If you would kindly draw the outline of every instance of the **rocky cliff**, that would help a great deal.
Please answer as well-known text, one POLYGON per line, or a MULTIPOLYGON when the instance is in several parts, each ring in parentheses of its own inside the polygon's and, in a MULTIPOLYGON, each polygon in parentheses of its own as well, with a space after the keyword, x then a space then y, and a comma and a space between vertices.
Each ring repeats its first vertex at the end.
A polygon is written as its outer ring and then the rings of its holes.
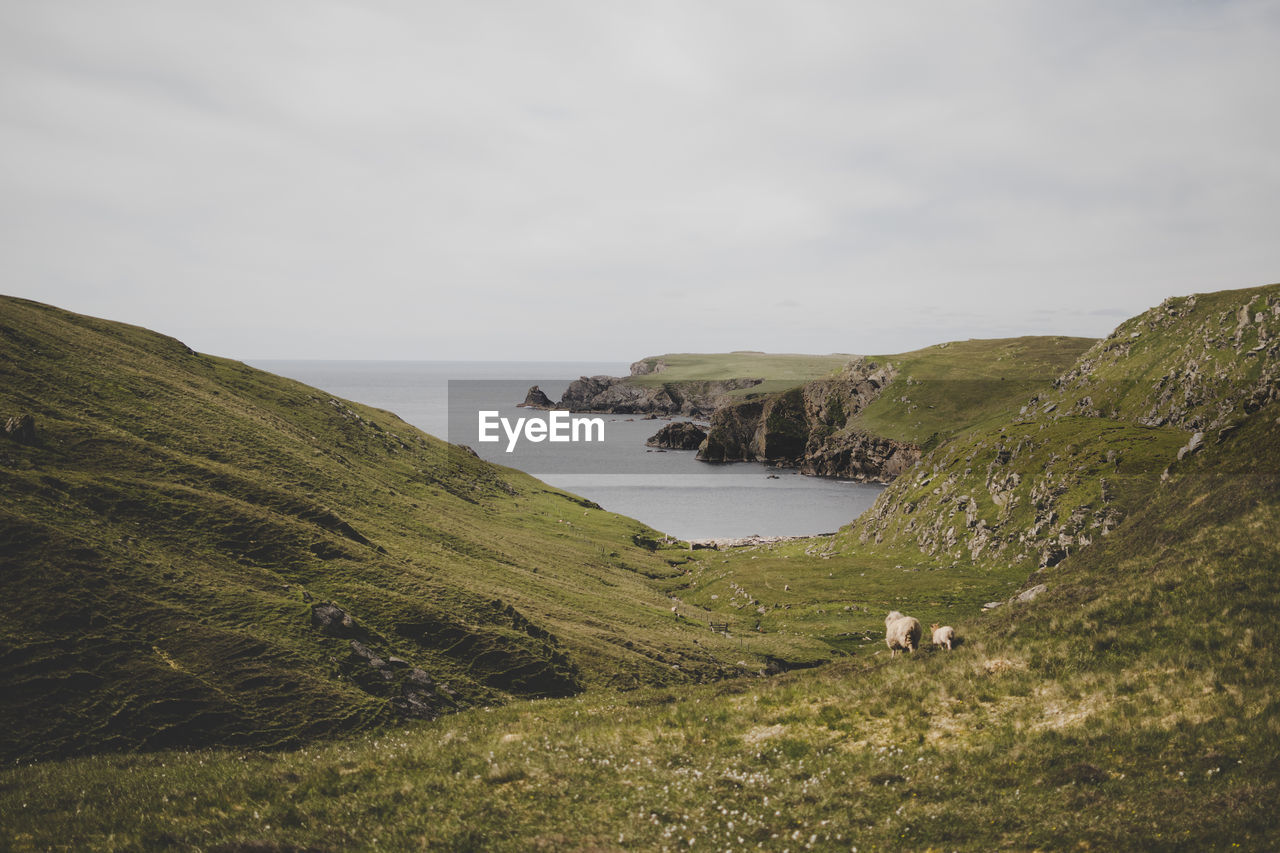
POLYGON ((711 462, 756 461, 799 468, 804 474, 888 483, 917 461, 921 453, 916 445, 875 435, 849 426, 850 419, 877 398, 898 373, 892 364, 857 358, 835 377, 811 381, 800 387, 777 394, 749 399, 722 407, 712 415, 711 428, 697 458, 711 462))

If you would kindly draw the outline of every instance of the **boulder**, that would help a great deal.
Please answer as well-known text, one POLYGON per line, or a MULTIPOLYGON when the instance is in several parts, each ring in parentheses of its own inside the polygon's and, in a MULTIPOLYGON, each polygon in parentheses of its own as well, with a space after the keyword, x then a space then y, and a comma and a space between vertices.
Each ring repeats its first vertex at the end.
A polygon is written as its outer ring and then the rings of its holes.
POLYGON ((353 618, 341 608, 330 602, 313 605, 311 609, 311 625, 327 635, 341 637, 354 637, 360 634, 361 630, 353 618))
POLYGON ((1204 437, 1204 432, 1196 432, 1191 438, 1187 445, 1179 449, 1177 456, 1178 461, 1182 460, 1187 456, 1199 451, 1203 445, 1204 437))
POLYGON ((1047 585, 1042 583, 1031 587, 1015 596, 1011 601, 1022 602, 1030 602, 1046 591, 1047 591, 1047 585))
POLYGON ((407 688, 415 688, 419 690, 433 691, 436 686, 434 679, 424 670, 415 667, 411 669, 405 679, 405 684, 407 688))

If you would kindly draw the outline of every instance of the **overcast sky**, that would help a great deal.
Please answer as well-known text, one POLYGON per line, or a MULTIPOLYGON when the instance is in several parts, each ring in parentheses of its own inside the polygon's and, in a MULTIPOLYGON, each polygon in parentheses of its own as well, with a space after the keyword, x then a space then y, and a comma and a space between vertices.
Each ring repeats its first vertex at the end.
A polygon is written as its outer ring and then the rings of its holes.
POLYGON ((897 352, 951 339, 1058 333, 1098 336, 1169 295, 1280 282, 1280 2, 1092 2, 635 2, 471 2, 48 2, 0 0, 0 291, 153 328, 203 351, 233 357, 628 360, 665 351, 897 352))

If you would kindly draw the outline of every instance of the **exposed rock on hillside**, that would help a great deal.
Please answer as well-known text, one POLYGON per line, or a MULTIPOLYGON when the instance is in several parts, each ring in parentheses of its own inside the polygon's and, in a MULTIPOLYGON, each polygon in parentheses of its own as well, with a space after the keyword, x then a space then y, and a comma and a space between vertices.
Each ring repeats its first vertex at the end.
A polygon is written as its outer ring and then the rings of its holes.
POLYGON ((23 415, 10 417, 6 422, 4 430, 9 437, 20 443, 31 444, 36 442, 37 436, 34 417, 28 413, 23 415))
POLYGON ((666 425, 646 441, 646 445, 659 448, 683 450, 696 450, 706 438, 707 432, 698 424, 691 422, 677 422, 666 425))
POLYGON ((360 636, 364 633, 350 615, 333 603, 327 602, 312 605, 310 620, 311 625, 326 635, 340 637, 355 637, 360 636))
POLYGON ((1028 424, 1014 425, 948 444, 929 454, 913 472, 895 482, 854 526, 859 542, 913 548, 928 556, 980 562, 995 560, 1049 567, 1117 527, 1151 485, 1151 472, 1174 454, 1182 438, 1178 432, 1102 422, 1082 423, 1077 420, 1042 428, 1028 424))
POLYGON ((1218 429, 1280 397, 1280 286, 1172 298, 1126 322, 1083 355, 1075 367, 1054 381, 1052 391, 1028 403, 1027 417, 1079 414, 1127 419, 1149 426, 1171 426, 1190 431, 1218 429))

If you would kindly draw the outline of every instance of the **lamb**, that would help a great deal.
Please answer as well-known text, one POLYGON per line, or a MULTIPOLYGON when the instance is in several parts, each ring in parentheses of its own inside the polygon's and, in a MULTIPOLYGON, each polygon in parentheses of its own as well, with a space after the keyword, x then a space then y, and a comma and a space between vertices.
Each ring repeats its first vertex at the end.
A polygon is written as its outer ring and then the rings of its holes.
POLYGON ((954 629, 950 626, 940 626, 935 622, 931 626, 933 644, 942 646, 948 651, 952 650, 955 633, 954 629))
POLYGON ((897 611, 891 611, 886 618, 886 643, 891 651, 892 657, 898 649, 905 649, 909 652, 913 652, 919 644, 922 631, 919 621, 913 617, 905 616, 897 611))

